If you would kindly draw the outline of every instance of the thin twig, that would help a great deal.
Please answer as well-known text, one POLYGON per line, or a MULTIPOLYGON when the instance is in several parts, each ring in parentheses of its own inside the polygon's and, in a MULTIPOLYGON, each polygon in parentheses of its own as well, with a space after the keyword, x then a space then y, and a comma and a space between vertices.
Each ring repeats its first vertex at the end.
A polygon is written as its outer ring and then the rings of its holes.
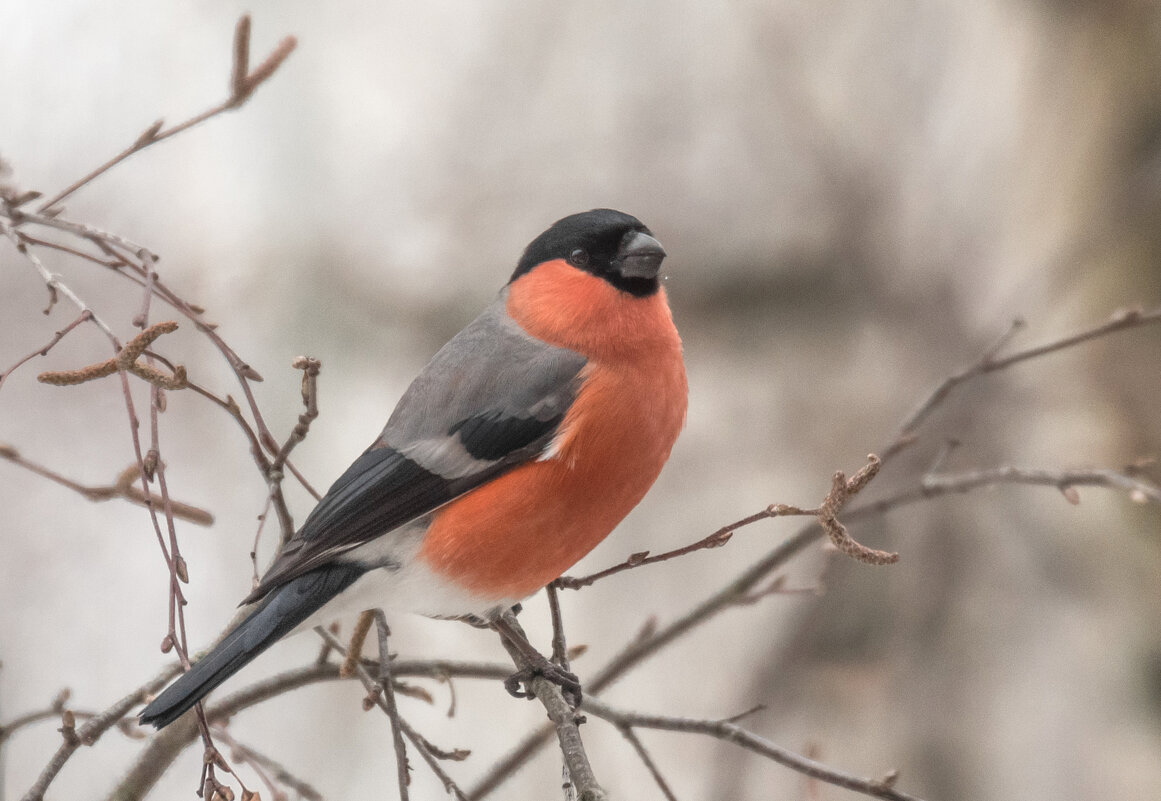
MULTIPOLYGON (((86 486, 71 480, 48 468, 25 459, 16 449, 8 445, 0 444, 0 458, 10 462, 80 494, 90 501, 101 502, 117 498, 148 508, 155 500, 152 495, 146 496, 132 482, 136 477, 137 469, 135 465, 122 472, 114 484, 98 486, 86 486)), ((171 501, 173 512, 176 517, 201 526, 211 526, 214 520, 212 513, 195 506, 176 501, 171 501)))
MULTIPOLYGON (((236 405, 217 398, 200 387, 196 390, 233 414, 253 443, 252 453, 267 483, 271 483, 272 466, 265 454, 277 455, 281 448, 267 426, 249 385, 249 381, 261 381, 262 377, 231 348, 215 331, 216 325, 204 321, 204 310, 184 300, 166 286, 149 267, 141 254, 148 253, 147 249, 116 234, 85 224, 72 222, 57 216, 21 212, 19 216, 20 225, 37 224, 60 230, 94 243, 105 253, 115 257, 125 266, 133 270, 132 274, 122 270, 115 271, 142 287, 151 282, 155 294, 189 319, 195 326, 225 357, 238 380, 255 424, 255 430, 251 430, 236 405)), ((293 533, 293 522, 283 498, 280 485, 276 484, 271 495, 284 540, 293 533)), ((288 459, 284 465, 317 501, 322 496, 288 459)), ((48 282, 52 277, 34 255, 22 251, 30 258, 48 282)), ((160 375, 151 373, 142 376, 153 381, 166 381, 160 375)), ((29 239, 26 235, 11 231, 21 241, 29 239)), ((55 298, 57 284, 49 284, 55 298)), ((119 349, 121 344, 113 337, 114 345, 119 349)), ((170 365, 175 374, 176 381, 177 367, 170 365)))
MULTIPOLYGON (((184 599, 181 584, 188 583, 188 570, 180 551, 171 499, 169 495, 164 462, 161 457, 159 416, 164 404, 163 386, 151 381, 150 400, 150 448, 140 467, 143 488, 148 492, 148 481, 157 480, 168 540, 169 596, 169 627, 165 641, 174 647, 185 669, 190 669, 188 640, 184 615, 184 599)), ((212 799, 227 795, 217 780, 215 770, 220 768, 235 777, 245 796, 249 794, 244 784, 216 747, 200 701, 196 707, 198 727, 204 746, 203 766, 199 788, 212 799)), ((117 367, 123 371, 145 353, 149 345, 164 333, 170 333, 177 328, 177 323, 169 322, 147 327, 121 350, 117 358, 117 367)), ((184 384, 184 370, 179 367, 173 369, 178 388, 184 384)), ((158 525, 157 508, 150 502, 149 512, 156 529, 158 525)), ((145 306, 139 318, 143 328, 147 323, 145 306)), ((143 368, 153 370, 151 356, 145 356, 147 363, 143 368)), ((126 391, 127 404, 132 410, 132 404, 126 391)), ((122 371, 123 386, 128 384, 122 371)))
POLYGON ((410 780, 408 758, 395 697, 388 647, 388 639, 390 634, 385 615, 381 609, 376 609, 373 613, 377 631, 379 656, 378 675, 379 685, 382 689, 384 708, 390 723, 395 754, 400 801, 408 801, 410 780))
POLYGON ((785 504, 773 504, 762 510, 720 528, 704 538, 685 546, 652 556, 646 551, 632 554, 623 562, 589 575, 577 578, 564 575, 553 583, 560 588, 578 590, 615 574, 647 565, 655 564, 702 550, 720 547, 728 543, 736 530, 763 520, 783 516, 815 516, 842 552, 860 561, 872 564, 888 564, 897 561, 898 555, 869 549, 853 540, 837 518, 838 511, 876 475, 881 461, 872 453, 866 465, 847 481, 843 472, 836 472, 832 478, 832 486, 822 504, 818 508, 805 509, 785 504))
POLYGON ((154 295, 154 285, 157 277, 156 266, 157 257, 148 250, 143 249, 137 253, 146 272, 144 286, 141 311, 133 318, 133 325, 145 329, 147 325, 152 299, 154 295))
MULTIPOLYGON (((282 497, 281 485, 283 474, 282 469, 287 463, 290 452, 305 439, 311 423, 319 414, 317 399, 317 379, 322 364, 317 360, 309 357, 301 356, 294 360, 292 366, 303 371, 301 393, 305 410, 299 417, 297 423, 275 456, 266 472, 270 500, 280 509, 287 509, 282 497)), ((280 542, 284 546, 294 533, 293 524, 281 519, 280 542)))
POLYGON ((237 740, 224 728, 216 727, 213 731, 215 737, 228 745, 236 754, 232 755, 235 759, 249 763, 267 783, 268 787, 274 790, 273 783, 276 782, 292 790, 299 796, 310 801, 323 801, 322 794, 310 784, 292 773, 287 767, 272 758, 237 740), (267 777, 263 774, 268 770, 272 775, 267 777))
POLYGON ((60 717, 62 709, 48 708, 25 714, 17 717, 0 726, 0 746, 21 729, 42 721, 60 717))
MULTIPOLYGON (((186 714, 155 735, 108 797, 108 801, 138 801, 144 797, 178 755, 197 738, 197 729, 194 717, 186 714)), ((223 723, 239 712, 307 685, 340 679, 338 665, 316 662, 269 677, 233 693, 207 706, 206 716, 209 723, 223 723)), ((425 677, 436 679, 444 675, 491 680, 501 679, 510 673, 510 668, 497 663, 460 662, 443 660, 397 660, 392 666, 394 676, 425 677)), ((181 670, 174 664, 163 674, 139 691, 142 699, 159 689, 181 670)), ((343 652, 345 646, 324 629, 324 639, 333 649, 343 652)), ((368 687, 376 682, 361 662, 360 680, 368 687)))
MULTIPOLYGON (((198 736, 198 724, 195 716, 186 715, 175 721, 153 737, 140 753, 131 768, 107 797, 108 801, 141 801, 169 766, 198 736)), ((224 722, 236 713, 292 690, 318 682, 338 679, 337 666, 330 664, 309 666, 283 672, 229 695, 206 707, 206 719, 211 722, 224 722)))
POLYGON ((438 749, 409 724, 405 719, 399 718, 400 727, 429 767, 429 768, 443 784, 446 792, 452 795, 459 801, 469 801, 467 797, 439 762, 440 758, 458 761, 466 758, 471 752, 465 749, 459 749, 449 752, 438 749))
MULTIPOLYGON (((1137 503, 1161 503, 1161 488, 1121 471, 1101 468, 1053 470, 1006 466, 994 468, 924 476, 918 485, 872 503, 852 508, 844 514, 849 519, 859 518, 871 513, 877 514, 896 508, 947 494, 965 493, 981 488, 1009 484, 1053 487, 1063 492, 1072 487, 1089 486, 1125 491, 1131 500, 1137 503)), ((1066 496, 1070 503, 1075 503, 1076 499, 1066 496)))
POLYGON ((243 105, 261 83, 268 79, 298 44, 294 36, 285 37, 262 64, 251 73, 248 69, 248 59, 250 24, 249 15, 243 15, 236 25, 234 47, 234 63, 230 97, 210 109, 168 129, 163 130, 163 120, 158 120, 146 129, 129 147, 38 206, 38 212, 44 213, 121 162, 138 152, 182 132, 226 111, 235 109, 243 105))
POLYGON ((293 361, 292 367, 303 371, 301 393, 305 410, 299 417, 298 422, 272 461, 272 468, 279 471, 284 464, 293 448, 305 439, 312 421, 317 418, 319 413, 317 401, 317 378, 321 369, 321 361, 301 355, 293 361))
POLYGON ((630 726, 616 725, 622 735, 631 745, 653 778, 659 789, 668 801, 677 801, 677 798, 644 745, 630 726))
MULTIPOLYGON (((66 709, 67 704, 71 696, 71 689, 63 688, 54 698, 50 705, 46 708, 19 716, 0 726, 0 746, 21 728, 55 717, 59 718, 66 709)), ((76 717, 87 719, 95 717, 96 713, 81 712, 77 710, 71 710, 76 717)))
POLYGON ((120 343, 110 327, 56 275, 50 272, 36 254, 25 244, 16 230, 0 217, 0 232, 13 242, 16 248, 35 268, 50 291, 50 309, 58 295, 62 295, 70 301, 82 315, 87 314, 90 321, 103 331, 113 344, 115 349, 120 349, 120 343))
POLYGON ((563 576, 554 582, 559 588, 577 590, 591 585, 599 580, 615 574, 641 566, 658 563, 701 550, 719 547, 727 543, 731 538, 736 530, 760 521, 778 516, 801 512, 792 512, 790 507, 778 507, 771 505, 765 509, 722 527, 705 537, 689 545, 652 556, 646 551, 632 554, 623 562, 592 574, 578 578, 563 576))
MULTIPOLYGON (((160 297, 189 319, 197 328, 224 356, 235 374, 254 420, 259 448, 275 455, 280 447, 265 422, 249 384, 250 381, 263 381, 262 376, 238 355, 215 331, 216 326, 203 320, 204 311, 182 299, 157 278, 154 282, 154 290, 160 297)), ((39 224, 63 230, 94 242, 107 252, 116 254, 128 261, 138 273, 144 276, 144 267, 132 264, 132 258, 142 247, 117 235, 86 224, 76 223, 57 217, 24 213, 21 217, 21 224, 39 224)), ((281 524, 292 525, 279 491, 274 500, 281 524)), ((286 466, 317 500, 322 496, 306 481, 289 461, 286 466)), ((269 463, 259 464, 265 476, 269 469, 269 463)), ((51 276, 39 265, 47 281, 51 276)), ((116 348, 121 347, 114 337, 116 348)))
POLYGON ((866 779, 841 772, 783 748, 726 720, 710 720, 648 715, 615 709, 589 694, 582 703, 582 708, 596 716, 612 723, 618 727, 634 727, 703 734, 738 745, 803 774, 842 788, 889 801, 921 801, 916 797, 894 790, 893 783, 898 774, 890 772, 891 779, 866 779))
POLYGON ((570 670, 567 644, 556 582, 552 582, 545 586, 553 632, 552 643, 552 661, 565 670, 570 670))
POLYGON ((43 770, 34 783, 22 797, 22 801, 41 801, 49 786, 72 755, 82 745, 93 745, 106 731, 114 726, 135 706, 169 682, 180 671, 174 666, 168 666, 149 681, 122 698, 103 712, 89 720, 77 730, 75 738, 66 739, 43 770))
MULTIPOLYGON (((436 749, 400 716, 396 715, 402 730, 449 793, 453 793, 459 801, 467 801, 467 798, 438 762, 438 758, 461 759, 467 755, 467 751, 459 749, 448 752, 436 749)), ((432 662, 420 663, 416 675, 428 675, 432 677, 456 675, 484 678, 493 678, 507 675, 508 670, 492 665, 478 665, 432 662), (453 669, 444 674, 440 672, 440 664, 454 665, 453 669)), ((375 681, 361 659, 355 663, 355 674, 368 690, 368 698, 386 713, 386 704, 379 682, 375 681)), ((333 649, 343 653, 345 647, 332 633, 317 626, 314 631, 333 649)), ((399 661, 391 667, 395 676, 404 675, 405 670, 412 670, 411 663, 399 661)))
POLYGON ((69 324, 65 328, 58 330, 45 346, 28 354, 19 360, 7 370, 0 374, 0 386, 17 369, 37 356, 44 356, 69 333, 83 323, 90 321, 92 314, 90 310, 84 310, 69 324))
POLYGON ((1161 307, 1146 311, 1136 308, 1115 312, 1107 322, 1055 340, 1002 357, 997 355, 1011 340, 1015 333, 1024 327, 1023 320, 1015 320, 1006 332, 974 362, 959 372, 948 377, 935 388, 902 423, 894 441, 883 451, 882 460, 887 461, 914 440, 916 431, 937 407, 942 404, 955 389, 978 376, 1002 370, 1024 361, 1069 348, 1116 332, 1161 322, 1161 307))
MULTIPOLYGON (((119 270, 130 263, 119 256, 115 256, 108 259, 104 259, 94 254, 85 252, 67 245, 33 236, 25 232, 20 232, 21 239, 27 244, 56 250, 94 263, 112 270, 119 270)), ((127 276, 139 282, 142 287, 145 281, 141 281, 136 276, 127 276)))

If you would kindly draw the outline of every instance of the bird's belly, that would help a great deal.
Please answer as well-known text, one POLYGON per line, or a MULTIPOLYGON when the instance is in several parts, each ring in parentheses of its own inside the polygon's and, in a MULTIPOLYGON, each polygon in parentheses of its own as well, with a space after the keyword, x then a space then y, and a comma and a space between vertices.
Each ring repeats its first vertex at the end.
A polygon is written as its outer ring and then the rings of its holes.
MULTIPOLYGON (((524 464, 461 497, 435 513, 420 550, 420 558, 433 571, 480 597, 502 599, 525 598, 562 574, 600 542, 643 497, 661 470, 683 421, 685 409, 684 372, 659 377, 622 370, 603 372, 597 367, 586 376, 584 388, 563 422, 560 435, 549 451, 552 457, 524 464), (644 386, 655 390, 643 398, 634 389, 644 386)), ((655 370, 665 367, 654 362, 641 370, 655 370)))
POLYGON ((383 608, 389 611, 406 611, 433 617, 454 618, 470 615, 487 618, 519 601, 519 597, 504 598, 484 597, 474 593, 444 576, 437 574, 422 560, 416 559, 394 569, 379 567, 368 570, 348 589, 331 600, 296 628, 295 632, 306 630, 338 618, 352 615, 367 609, 383 608))

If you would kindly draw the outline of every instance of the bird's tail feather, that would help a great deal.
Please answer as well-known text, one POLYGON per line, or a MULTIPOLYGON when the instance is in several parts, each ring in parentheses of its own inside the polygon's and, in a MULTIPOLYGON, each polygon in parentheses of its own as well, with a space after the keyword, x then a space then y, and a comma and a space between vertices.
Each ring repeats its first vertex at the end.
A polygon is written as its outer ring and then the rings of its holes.
POLYGON ((348 587, 365 572, 365 568, 352 564, 332 564, 307 573, 276 589, 246 618, 215 647, 143 709, 139 716, 141 724, 151 724, 160 729, 175 720, 208 693, 297 626, 339 593, 348 587))

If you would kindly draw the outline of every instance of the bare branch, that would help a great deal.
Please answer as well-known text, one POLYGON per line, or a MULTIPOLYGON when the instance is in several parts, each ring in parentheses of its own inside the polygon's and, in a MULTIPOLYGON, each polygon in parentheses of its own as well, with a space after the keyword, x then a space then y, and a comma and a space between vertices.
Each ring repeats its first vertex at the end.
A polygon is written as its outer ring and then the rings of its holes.
MULTIPOLYGON (((143 798, 178 755, 197 738, 197 725, 193 715, 185 715, 152 737, 127 774, 107 797, 108 801, 136 801, 143 798)), ((340 679, 339 668, 334 663, 315 663, 286 671, 250 685, 207 706, 206 717, 210 723, 223 723, 235 714, 251 707, 310 684, 340 679)), ((496 680, 507 676, 511 669, 496 663, 459 662, 442 660, 398 660, 392 665, 394 676, 428 677, 436 680, 443 676, 496 680)), ((143 697, 158 690, 180 671, 177 665, 173 665, 141 691, 143 697)), ((342 643, 327 632, 329 644, 341 653, 344 649, 342 643)), ((373 685, 374 680, 360 662, 360 679, 373 685)))
MULTIPOLYGON (((156 500, 152 495, 146 496, 133 484, 137 471, 136 465, 122 472, 114 484, 101 486, 86 486, 73 481, 48 468, 25 459, 14 447, 0 443, 0 458, 10 462, 80 494, 90 501, 99 502, 120 498, 140 506, 148 508, 156 500)), ((213 525, 214 518, 210 512, 189 504, 171 501, 174 516, 202 526, 213 525)))
POLYGON ((249 48, 250 18, 245 14, 237 24, 235 32, 233 73, 230 97, 216 106, 164 131, 163 120, 156 121, 140 135, 129 147, 38 206, 38 212, 44 213, 115 166, 136 153, 186 130, 224 112, 241 107, 260 84, 269 78, 294 49, 297 43, 295 37, 289 36, 282 40, 267 59, 252 72, 246 72, 249 48))
POLYGON ((301 356, 294 360, 292 367, 303 371, 301 394, 306 411, 300 415, 297 424, 275 457, 271 465, 273 470, 280 470, 294 447, 305 439, 312 421, 318 417, 319 412, 317 402, 317 378, 321 369, 321 363, 317 360, 309 357, 301 356))
POLYGON ((471 752, 465 749, 458 749, 448 752, 436 748, 404 719, 400 717, 399 721, 401 729, 435 775, 443 784, 446 792, 452 795, 459 801, 469 801, 467 797, 455 782, 439 763, 439 759, 448 759, 458 761, 466 758, 471 752))
MULTIPOLYGON (((950 474, 924 476, 917 487, 908 489, 866 505, 861 505, 846 512, 847 519, 854 519, 953 493, 965 493, 987 487, 1006 484, 1045 486, 1056 488, 1062 492, 1078 486, 1091 486, 1126 491, 1131 501, 1138 503, 1161 503, 1161 488, 1121 471, 1097 468, 1090 469, 1054 470, 1001 466, 993 468, 950 474)), ((1078 498, 1069 498, 1066 492, 1065 498, 1074 504, 1078 498)))
MULTIPOLYGON (((26 726, 61 715, 65 710, 72 691, 64 687, 54 698, 50 705, 45 709, 19 716, 0 726, 0 746, 17 731, 26 726)), ((95 714, 81 713, 74 710, 74 714, 88 718, 95 717, 95 714)))
POLYGON ((733 743, 801 773, 839 787, 889 801, 921 801, 916 797, 893 789, 894 779, 887 781, 861 778, 840 772, 808 758, 787 750, 726 720, 711 720, 647 715, 615 709, 589 694, 582 703, 582 708, 596 716, 612 723, 618 727, 633 727, 702 734, 733 743))
MULTIPOLYGON (((278 513, 280 522, 280 544, 285 545, 294 534, 294 527, 283 497, 282 488, 283 466, 288 464, 289 455, 293 448, 305 439, 311 423, 319 414, 317 402, 317 379, 322 364, 316 359, 302 356, 295 359, 292 366, 303 371, 301 391, 305 412, 299 416, 298 422, 264 473, 267 479, 270 502, 274 505, 278 513)), ((300 477, 305 487, 313 493, 313 489, 300 477)))
POLYGON ((567 671, 569 667, 569 655, 556 582, 552 582, 545 587, 553 630, 552 645, 552 661, 567 671))
POLYGON ((1065 337, 1003 357, 997 355, 1025 325, 1022 320, 1016 319, 1004 334, 974 362, 963 370, 947 378, 904 420, 893 443, 884 450, 882 460, 887 461, 914 440, 915 432, 930 415, 956 388, 978 376, 1002 370, 1019 363, 1065 349, 1120 331, 1140 327, 1161 321, 1161 308, 1144 311, 1138 308, 1116 311, 1107 322, 1065 337))
POLYGON ((644 745, 630 726, 616 725, 622 735, 631 745, 653 778, 659 789, 668 801, 677 801, 677 798, 644 745))
MULTIPOLYGON (((82 300, 54 274, 50 272, 36 254, 31 251, 13 226, 0 217, 0 232, 12 241, 18 252, 26 258, 35 268, 50 291, 50 308, 58 295, 63 295, 75 306, 82 315, 87 315, 87 319, 96 325, 103 331, 117 349, 121 348, 120 343, 110 327, 82 300)), ((0 203, 0 212, 5 209, 0 203)), ((9 215, 13 211, 8 209, 9 215)), ((46 315, 49 309, 45 309, 46 315)))
POLYGON ((145 684, 128 694, 99 715, 89 720, 75 732, 75 738, 67 738, 62 744, 34 783, 22 797, 22 801, 41 801, 49 786, 72 755, 82 745, 92 745, 110 728, 114 726, 135 706, 140 703, 149 695, 156 692, 180 671, 175 666, 169 666, 145 684))
POLYGON ((145 272, 145 279, 143 283, 143 294, 141 311, 132 319, 132 324, 140 328, 145 329, 147 325, 152 298, 154 297, 154 286, 157 278, 156 265, 157 257, 148 250, 142 249, 138 254, 145 272))
MULTIPOLYGON (((822 535, 821 529, 812 525, 802 529, 781 543, 764 557, 748 567, 734 580, 669 624, 658 629, 652 621, 617 655, 585 682, 586 692, 600 693, 644 660, 723 611, 734 607, 771 573, 778 569, 822 535)), ((469 794, 474 799, 483 798, 497 788, 551 739, 552 729, 543 727, 523 740, 507 757, 494 765, 479 781, 469 794)))
POLYGON ((615 574, 641 566, 658 563, 701 550, 719 547, 727 543, 737 529, 750 525, 759 521, 787 514, 804 514, 799 511, 791 511, 791 507, 778 507, 771 505, 765 509, 722 527, 711 534, 689 545, 652 556, 646 551, 632 554, 623 562, 592 574, 578 578, 563 576, 554 582, 559 588, 576 590, 589 586, 599 580, 615 574))
POLYGON ((378 670, 378 683, 382 690, 382 697, 384 708, 390 722, 395 753, 400 801, 409 801, 410 771, 398 709, 396 703, 390 664, 391 660, 388 648, 388 640, 390 633, 384 613, 379 609, 375 609, 373 614, 378 636, 379 661, 378 670))
POLYGON ((92 314, 90 310, 85 310, 65 328, 58 330, 46 345, 39 349, 30 353, 19 360, 7 370, 0 374, 0 387, 6 379, 17 369, 37 356, 44 356, 69 333, 84 322, 90 321, 92 314))
POLYGON ((323 801, 323 797, 314 787, 304 780, 296 776, 286 767, 272 758, 237 740, 223 727, 215 727, 213 733, 215 738, 225 743, 231 750, 231 756, 234 760, 249 764, 272 791, 276 790, 275 783, 280 784, 291 789, 299 796, 307 801, 323 801))
MULTIPOLYGON (((198 737, 198 722, 196 716, 186 714, 154 736, 137 758, 133 765, 107 798, 111 801, 137 801, 145 796, 177 756, 198 737)), ((209 722, 225 721, 238 712, 286 692, 320 681, 338 679, 337 667, 329 663, 290 670, 273 676, 234 693, 207 707, 206 717, 209 722)))
MULTIPOLYGON (((544 707, 555 729, 567 771, 580 799, 584 801, 605 801, 608 796, 596 780, 578 728, 584 717, 578 715, 565 699, 561 687, 543 676, 532 673, 526 684, 544 707)), ((532 671, 534 665, 511 638, 502 635, 501 640, 520 672, 532 671)), ((514 614, 509 609, 503 616, 505 627, 510 629, 527 642, 527 638, 514 614)), ((473 798, 478 797, 478 793, 472 793, 473 798)))
MULTIPOLYGON (((469 752, 458 749, 451 752, 433 752, 433 746, 396 713, 395 717, 401 730, 408 738, 449 792, 454 794, 459 801, 467 801, 467 798, 438 762, 438 758, 463 759, 469 752)), ((381 683, 374 680, 362 660, 355 662, 355 674, 368 690, 368 698, 387 714, 387 708, 381 683)), ((490 678, 495 677, 497 668, 491 666, 463 666, 466 672, 458 673, 458 667, 444 674, 438 672, 441 663, 424 663, 425 673, 434 677, 441 675, 446 676, 456 674, 490 678)), ((331 648, 342 653, 344 648, 341 642, 330 632, 320 627, 314 629, 331 648)), ((402 675, 402 669, 408 663, 398 662, 391 668, 395 676, 402 675)), ((508 671, 500 669, 501 675, 506 675, 508 671)))
POLYGON ((762 520, 783 516, 815 516, 842 552, 860 561, 872 564, 889 564, 898 560, 898 554, 892 554, 867 548, 854 541, 837 518, 837 513, 851 497, 861 491, 878 472, 882 462, 873 454, 869 454, 867 464, 848 481, 842 471, 834 473, 831 489, 820 508, 806 509, 784 504, 773 504, 762 510, 718 529, 706 537, 686 546, 652 556, 647 551, 631 554, 624 562, 580 578, 564 576, 552 583, 557 587, 576 590, 589 586, 599 580, 631 569, 662 562, 702 550, 720 547, 728 543, 736 530, 762 520))
MULTIPOLYGON (((85 224, 75 223, 55 216, 20 212, 20 224, 38 224, 60 230, 94 243, 105 253, 116 257, 118 262, 133 272, 116 271, 140 286, 151 286, 154 293, 188 318, 226 358, 238 380, 255 423, 255 430, 251 430, 238 410, 199 387, 196 391, 213 400, 235 416, 255 445, 252 452, 267 482, 281 471, 273 471, 265 452, 276 455, 282 450, 266 425, 248 382, 262 380, 261 375, 242 359, 215 331, 216 325, 204 321, 204 310, 180 298, 165 285, 151 268, 152 263, 148 249, 115 234, 85 224)), ((293 523, 278 485, 270 491, 284 539, 293 533, 293 523)), ((322 497, 287 459, 285 466, 316 500, 322 497)), ((143 377, 164 387, 168 384, 157 373, 143 370, 143 377)), ((32 253, 27 253, 48 281, 51 277, 32 253)), ((16 234, 22 242, 31 239, 21 234, 16 234)), ((170 365, 176 376, 179 371, 178 366, 170 365)), ((112 337, 115 347, 119 349, 121 345, 112 337)))

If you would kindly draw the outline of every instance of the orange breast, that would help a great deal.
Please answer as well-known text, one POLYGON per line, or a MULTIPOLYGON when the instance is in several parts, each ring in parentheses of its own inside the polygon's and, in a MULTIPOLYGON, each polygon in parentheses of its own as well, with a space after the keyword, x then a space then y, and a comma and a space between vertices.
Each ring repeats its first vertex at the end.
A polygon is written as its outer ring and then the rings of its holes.
POLYGON ((579 393, 563 422, 549 459, 527 463, 444 507, 434 515, 420 554, 432 569, 481 596, 498 600, 524 598, 560 575, 600 542, 643 497, 664 465, 685 418, 687 389, 680 344, 663 292, 638 299, 560 261, 540 265, 509 286, 508 313, 534 337, 578 351, 589 358, 579 393))

